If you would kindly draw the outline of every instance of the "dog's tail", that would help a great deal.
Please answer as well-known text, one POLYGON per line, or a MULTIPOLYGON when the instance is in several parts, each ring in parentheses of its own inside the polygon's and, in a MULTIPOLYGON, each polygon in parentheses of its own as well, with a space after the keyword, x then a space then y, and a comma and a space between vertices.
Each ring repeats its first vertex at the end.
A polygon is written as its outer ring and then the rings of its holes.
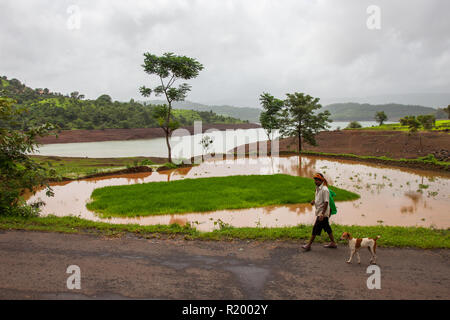
POLYGON ((374 238, 375 241, 379 239, 379 238, 382 236, 378 235, 374 238))

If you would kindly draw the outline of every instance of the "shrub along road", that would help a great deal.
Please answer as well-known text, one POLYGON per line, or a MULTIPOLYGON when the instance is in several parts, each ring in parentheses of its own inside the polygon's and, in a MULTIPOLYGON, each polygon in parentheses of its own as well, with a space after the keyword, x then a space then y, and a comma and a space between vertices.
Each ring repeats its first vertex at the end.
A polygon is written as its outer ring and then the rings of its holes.
POLYGON ((348 247, 341 244, 338 249, 326 249, 315 243, 311 252, 301 252, 299 241, 210 241, 174 239, 149 239, 137 238, 132 235, 114 238, 85 235, 15 231, 0 231, 0 299, 125 299, 129 298, 148 299, 450 299, 450 279, 448 271, 450 252, 447 248, 428 250, 420 249, 378 248, 378 264, 381 270, 381 289, 367 289, 366 280, 371 275, 366 273, 369 257, 367 250, 361 252, 361 266, 354 260, 353 264, 347 266, 348 247), (78 265, 81 270, 81 289, 67 290, 66 281, 69 276, 66 272, 68 265, 78 265))

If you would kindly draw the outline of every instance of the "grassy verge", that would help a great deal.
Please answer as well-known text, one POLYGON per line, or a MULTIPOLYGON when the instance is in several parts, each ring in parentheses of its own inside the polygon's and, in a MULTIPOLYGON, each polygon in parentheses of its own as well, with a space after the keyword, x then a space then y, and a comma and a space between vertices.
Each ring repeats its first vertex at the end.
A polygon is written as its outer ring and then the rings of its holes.
MULTIPOLYGON (((0 217, 0 230, 21 230, 101 235, 116 236, 129 233, 148 238, 167 236, 171 237, 180 236, 190 240, 198 239, 203 240, 302 240, 310 238, 312 226, 308 225, 300 225, 293 227, 267 228, 242 228, 226 227, 210 232, 200 232, 194 228, 187 226, 183 227, 175 224, 169 225, 142 226, 129 224, 125 225, 95 222, 74 217, 61 217, 50 216, 46 217, 27 218, 15 217, 0 217)), ((450 248, 450 230, 441 230, 417 227, 366 226, 352 226, 332 225, 333 231, 337 239, 344 231, 350 232, 355 237, 370 237, 381 235, 378 245, 386 247, 444 248, 450 248)), ((321 242, 328 241, 324 234, 315 240, 321 242)), ((344 242, 339 240, 340 244, 344 242)))
POLYGON ((450 162, 440 161, 436 159, 433 155, 429 155, 424 157, 420 157, 416 159, 406 159, 404 158, 396 159, 383 156, 364 156, 352 154, 342 154, 328 153, 309 151, 302 151, 302 154, 309 155, 315 155, 331 157, 340 158, 370 161, 373 162, 380 162, 388 164, 399 165, 403 165, 413 167, 428 167, 436 169, 440 169, 446 171, 450 171, 450 162))
MULTIPOLYGON (((95 189, 91 196, 93 201, 87 204, 87 209, 100 213, 102 217, 123 216, 140 216, 209 211, 258 207, 273 205, 301 203, 307 203, 314 199, 315 186, 312 179, 281 174, 274 175, 252 175, 187 179, 168 182, 154 182, 122 186, 111 186, 95 189)), ((336 201, 352 200, 359 198, 358 194, 334 187, 330 187, 337 194, 336 201)))
POLYGON ((166 165, 166 159, 161 158, 143 157, 110 158, 92 158, 70 157, 42 156, 31 156, 32 159, 44 166, 55 171, 53 178, 57 179, 62 178, 76 179, 104 172, 111 172, 143 165, 155 167, 166 165))
MULTIPOLYGON (((403 126, 399 123, 395 123, 391 124, 384 124, 380 126, 376 126, 359 128, 346 128, 343 130, 374 130, 387 131, 391 130, 400 131, 409 131, 409 130, 408 126, 403 126)), ((441 131, 446 129, 450 129, 450 120, 437 120, 435 124, 435 127, 430 131, 441 131)), ((422 128, 418 130, 421 131, 429 131, 422 128)))

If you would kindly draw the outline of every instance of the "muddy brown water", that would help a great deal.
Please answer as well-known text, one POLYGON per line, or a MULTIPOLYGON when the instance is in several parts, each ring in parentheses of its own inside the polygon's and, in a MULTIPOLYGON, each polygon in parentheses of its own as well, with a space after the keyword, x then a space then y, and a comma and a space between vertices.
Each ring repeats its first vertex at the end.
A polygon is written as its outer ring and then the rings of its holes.
POLYGON ((331 223, 349 225, 366 225, 415 226, 432 227, 441 229, 450 227, 450 174, 361 163, 356 161, 330 159, 313 156, 288 156, 284 157, 273 157, 245 158, 226 160, 211 160, 194 167, 158 172, 130 174, 63 182, 51 184, 56 196, 48 198, 43 191, 39 191, 33 196, 29 198, 28 203, 42 199, 46 204, 42 209, 42 216, 53 214, 57 216, 66 216, 71 215, 95 221, 114 223, 128 223, 146 225, 179 223, 183 225, 188 222, 194 225, 198 230, 207 231, 220 227, 218 221, 238 227, 263 227, 294 226, 300 224, 312 224, 315 218, 312 205, 306 204, 285 205, 235 210, 224 210, 211 212, 164 215, 130 218, 113 218, 103 219, 93 212, 87 210, 86 205, 93 190, 105 186, 120 185, 216 176, 283 173, 297 176, 310 177, 316 172, 321 172, 327 177, 329 184, 360 194, 361 198, 355 201, 337 202, 338 213, 331 218, 331 223))

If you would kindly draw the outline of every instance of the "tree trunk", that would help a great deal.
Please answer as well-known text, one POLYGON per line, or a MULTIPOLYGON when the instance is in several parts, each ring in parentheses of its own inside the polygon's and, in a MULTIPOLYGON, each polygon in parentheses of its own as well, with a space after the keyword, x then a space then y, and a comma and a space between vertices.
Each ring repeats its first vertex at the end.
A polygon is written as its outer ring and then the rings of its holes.
POLYGON ((301 133, 299 131, 298 133, 298 150, 299 154, 301 153, 302 149, 301 137, 301 133))
POLYGON ((419 142, 420 148, 419 146, 420 150, 419 148, 419 153, 423 152, 422 151, 422 138, 420 132, 419 133, 419 142))
POLYGON ((166 142, 168 149, 168 159, 169 163, 172 163, 171 151, 171 147, 169 141, 169 130, 165 131, 166 138, 166 142))
MULTIPOLYGON (((268 151, 267 142, 266 145, 266 155, 271 155, 272 153, 272 148, 271 150, 272 145, 272 142, 270 134, 267 132, 266 132, 268 139, 269 143, 270 151, 268 151)), ((259 144, 258 146, 258 155, 259 153, 259 144)))
POLYGON ((170 124, 171 106, 171 101, 168 100, 168 112, 166 126, 167 124, 166 137, 166 142, 168 149, 168 159, 169 163, 172 163, 171 148, 169 140, 170 130, 170 124))

